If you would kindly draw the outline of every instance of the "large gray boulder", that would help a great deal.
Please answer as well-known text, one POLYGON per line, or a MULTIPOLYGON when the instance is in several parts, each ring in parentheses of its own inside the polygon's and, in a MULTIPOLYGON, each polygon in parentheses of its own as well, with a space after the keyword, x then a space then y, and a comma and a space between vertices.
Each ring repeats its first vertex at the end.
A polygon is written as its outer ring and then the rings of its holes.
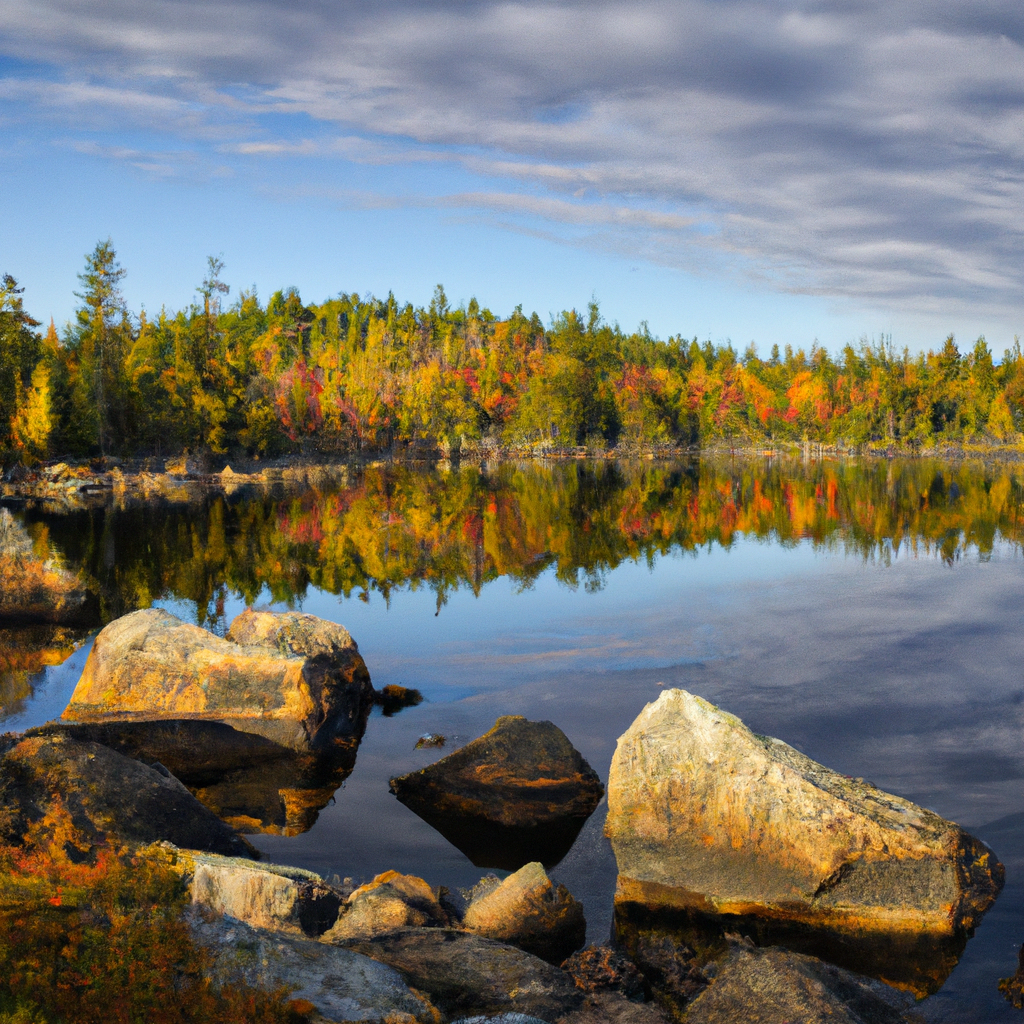
POLYGON ((876 965, 881 977, 918 987, 922 993, 935 989, 955 962, 948 951, 977 924, 1003 886, 1003 868, 989 848, 956 825, 904 799, 821 766, 780 740, 755 735, 736 717, 683 690, 668 690, 646 707, 619 741, 610 769, 607 829, 618 863, 617 907, 628 915, 630 905, 646 912, 676 911, 706 919, 733 920, 732 928, 763 927, 764 921, 782 928, 787 946, 801 939, 812 944, 825 932, 833 950, 885 949, 890 963, 876 965), (901 950, 917 955, 930 946, 943 947, 938 965, 925 965, 918 980, 901 950))
POLYGON ((912 1011, 913 999, 884 985, 815 959, 779 948, 756 949, 737 945, 720 965, 714 980, 687 1006, 682 1018, 683 1024, 923 1024, 923 1019, 912 1011))
POLYGON ((317 750, 361 736, 374 697, 367 669, 351 636, 339 625, 298 613, 243 612, 231 625, 226 640, 159 609, 145 609, 113 621, 99 633, 63 719, 78 722, 189 719, 220 722, 298 750, 317 750))
POLYGON ((188 916, 194 940, 209 951, 213 959, 209 977, 217 984, 241 983, 270 992, 287 985, 291 1000, 309 1002, 325 1024, 360 1021, 369 1024, 395 1024, 416 1021, 422 1024, 436 1024, 439 1015, 427 999, 411 990, 397 971, 376 960, 347 949, 283 933, 254 928, 231 918, 193 910, 188 916))
POLYGON ((440 928, 405 928, 374 939, 348 942, 348 947, 389 965, 398 970, 412 987, 427 994, 433 1003, 449 1017, 512 1012, 527 1014, 552 1023, 564 1014, 580 1005, 583 996, 565 972, 517 948, 464 932, 440 928))

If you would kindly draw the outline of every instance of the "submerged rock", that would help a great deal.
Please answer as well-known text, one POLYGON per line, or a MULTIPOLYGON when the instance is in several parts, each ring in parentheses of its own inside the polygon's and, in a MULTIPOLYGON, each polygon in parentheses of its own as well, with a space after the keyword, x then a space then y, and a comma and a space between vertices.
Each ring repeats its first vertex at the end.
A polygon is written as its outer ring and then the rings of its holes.
POLYGON ((233 622, 228 635, 244 638, 245 644, 217 637, 160 609, 143 609, 120 618, 100 631, 63 719, 73 721, 191 719, 222 722, 244 732, 252 732, 299 751, 328 748, 338 740, 361 736, 374 695, 369 675, 352 639, 342 627, 307 615, 245 612, 233 622))
POLYGON ((538 1017, 551 1023, 581 1003, 582 995, 565 972, 517 948, 464 932, 435 928, 407 928, 376 939, 345 943, 348 947, 389 965, 398 970, 412 987, 427 994, 434 1005, 449 1017, 514 1012, 538 1017))
POLYGON ((253 927, 318 938, 336 922, 342 900, 317 874, 296 868, 254 863, 248 860, 184 851, 177 856, 178 869, 187 875, 192 903, 218 915, 226 915, 253 927))
POLYGON ((354 890, 345 902, 335 925, 324 936, 324 941, 337 941, 370 938, 406 927, 445 927, 449 922, 433 891, 423 879, 393 871, 388 871, 377 876, 370 882, 354 890))
POLYGON ((470 902, 464 914, 462 925, 466 930, 516 946, 553 964, 559 964, 584 944, 586 935, 586 923, 582 906, 563 885, 554 886, 540 863, 534 862, 524 866, 499 884, 470 902))
POLYGON ((243 983, 270 992, 287 985, 291 1000, 309 1002, 319 1016, 314 1019, 330 1024, 359 1021, 368 1024, 437 1024, 438 1013, 426 998, 411 990, 397 971, 378 961, 345 948, 282 933, 253 928, 237 920, 195 911, 189 916, 193 939, 212 955, 211 980, 218 985, 243 983))
POLYGON ((549 722, 530 722, 520 716, 501 717, 488 733, 424 769, 391 780, 391 792, 463 852, 478 866, 514 870, 531 861, 554 865, 567 853, 578 833, 603 796, 601 780, 560 729, 549 722))
POLYGON ((912 1011, 910 998, 886 986, 816 959, 779 948, 758 949, 739 945, 728 954, 711 984, 689 1004, 684 1017, 686 1024, 849 1024, 921 1024, 923 1020, 912 1011))
POLYGON ((0 830, 7 841, 19 842, 28 835, 45 841, 59 838, 71 858, 88 859, 95 848, 112 839, 127 843, 148 844, 165 840, 182 847, 243 857, 258 857, 257 853, 244 839, 197 801, 174 776, 123 756, 99 744, 77 741, 61 735, 0 738, 0 830))
POLYGON ((3 584, 0 588, 0 620, 68 625, 93 625, 99 621, 99 602, 79 576, 66 570, 54 561, 38 557, 28 534, 7 509, 0 509, 0 578, 3 584))
POLYGON ((243 732, 221 722, 176 719, 141 721, 116 720, 45 726, 35 732, 62 732, 77 739, 99 742, 143 763, 159 762, 169 769, 206 806, 240 833, 266 833, 292 836, 307 831, 355 766, 358 738, 338 738, 329 748, 316 751, 298 751, 251 732, 243 732))
POLYGON ((1018 951, 1018 966, 1016 971, 1011 977, 1000 979, 998 983, 998 989, 1009 1002, 1017 1009, 1024 1009, 1024 945, 1018 951))
POLYGON ((619 872, 616 901, 620 935, 653 914, 678 913, 683 923, 714 924, 813 952, 926 994, 941 985, 970 931, 997 896, 1003 884, 1003 869, 989 848, 956 825, 912 803, 819 765, 780 740, 754 735, 739 719, 682 690, 669 690, 647 707, 620 739, 611 765, 606 833, 612 841, 619 872))

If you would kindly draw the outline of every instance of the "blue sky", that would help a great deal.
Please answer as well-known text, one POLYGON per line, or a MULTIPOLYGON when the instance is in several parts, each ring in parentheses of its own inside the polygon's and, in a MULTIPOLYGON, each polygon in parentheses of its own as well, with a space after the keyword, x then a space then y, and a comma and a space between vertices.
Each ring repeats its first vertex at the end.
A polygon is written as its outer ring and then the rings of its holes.
POLYGON ((110 235, 128 272, 123 291, 133 309, 177 308, 192 300, 209 254, 222 254, 233 288, 297 286, 309 302, 354 289, 425 303, 439 281, 457 304, 474 296, 502 316, 518 303, 544 317, 596 297, 610 321, 745 346, 842 344, 885 333, 913 349, 936 344, 952 330, 965 348, 982 332, 998 354, 1024 329, 1024 11, 1015 3, 894 0, 678 0, 503 2, 492 0, 393 0, 373 4, 322 0, 6 0, 0 12, 0 174, 6 198, 0 265, 23 283, 27 308, 39 318, 67 319, 85 252, 110 235))

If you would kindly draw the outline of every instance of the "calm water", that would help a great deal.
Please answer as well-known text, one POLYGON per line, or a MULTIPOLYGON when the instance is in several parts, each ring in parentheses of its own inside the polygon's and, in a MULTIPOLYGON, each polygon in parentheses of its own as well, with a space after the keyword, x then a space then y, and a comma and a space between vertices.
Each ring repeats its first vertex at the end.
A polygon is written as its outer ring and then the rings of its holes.
MULTIPOLYGON (((253 836, 266 858, 361 880, 391 867, 451 886, 471 885, 483 872, 388 793, 388 779, 437 759, 440 751, 414 749, 418 736, 441 732, 454 747, 486 731, 501 713, 555 721, 605 780, 616 739, 663 687, 684 686, 845 774, 866 778, 963 824, 991 844, 1007 867, 1007 887, 944 988, 920 1007, 932 1021, 1011 1021, 1019 1016, 996 992, 996 980, 1013 972, 1024 927, 1024 468, 920 463, 739 463, 518 466, 446 471, 370 469, 293 493, 242 492, 187 506, 112 508, 59 517, 34 508, 17 512, 38 540, 84 568, 102 589, 107 617, 155 602, 219 632, 247 602, 294 607, 345 623, 356 638, 377 687, 394 682, 421 689, 427 700, 392 717, 372 716, 351 775, 305 834, 253 836)), ((88 641, 60 666, 39 666, 68 656, 76 637, 24 639, 10 633, 0 641, 0 728, 21 729, 60 714, 88 653, 88 641)), ((601 832, 603 805, 553 874, 585 902, 592 940, 608 936, 616 866, 601 832)))

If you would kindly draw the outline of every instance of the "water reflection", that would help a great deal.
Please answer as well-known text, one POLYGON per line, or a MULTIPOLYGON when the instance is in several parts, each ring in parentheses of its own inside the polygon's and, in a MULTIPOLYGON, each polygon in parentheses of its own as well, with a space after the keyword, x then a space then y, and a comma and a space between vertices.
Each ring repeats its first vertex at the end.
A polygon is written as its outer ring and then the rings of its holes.
POLYGON ((204 497, 190 504, 127 504, 57 516, 25 511, 33 534, 44 537, 68 564, 83 567, 100 590, 106 621, 163 597, 192 603, 199 623, 222 627, 224 602, 230 594, 251 602, 269 594, 272 601, 290 604, 303 599, 311 588, 368 600, 373 591, 388 599, 395 589, 429 587, 440 611, 452 591, 468 586, 476 594, 487 581, 506 575, 527 589, 549 566, 566 586, 600 590, 608 572, 626 560, 653 560, 675 551, 694 552, 712 545, 730 548, 743 535, 787 545, 808 539, 815 546, 888 562, 902 552, 935 554, 951 564, 972 548, 985 558, 1000 538, 1019 545, 1024 537, 1024 481, 1015 465, 923 460, 805 462, 780 460, 755 462, 502 464, 489 470, 471 466, 444 472, 397 466, 372 467, 349 475, 347 485, 334 475, 314 476, 297 492, 278 485, 204 497))
POLYGON ((43 679, 45 667, 59 665, 70 657, 88 634, 80 629, 47 625, 0 628, 0 722, 21 713, 43 679))
POLYGON ((245 834, 263 833, 292 836, 308 831, 354 767, 362 728, 352 737, 336 740, 325 753, 300 753, 254 733, 242 732, 222 723, 191 720, 161 720, 68 725, 54 727, 81 740, 100 743, 137 760, 163 766, 188 787, 199 800, 229 824, 245 834))

